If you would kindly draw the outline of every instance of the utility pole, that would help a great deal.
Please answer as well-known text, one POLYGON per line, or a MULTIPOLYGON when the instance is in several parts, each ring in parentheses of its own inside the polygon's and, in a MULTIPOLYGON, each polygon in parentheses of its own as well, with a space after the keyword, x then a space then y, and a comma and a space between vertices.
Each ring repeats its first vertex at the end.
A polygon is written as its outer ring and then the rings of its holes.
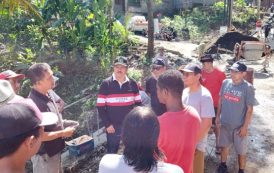
POLYGON ((233 4, 233 0, 228 0, 228 18, 227 27, 227 31, 230 31, 232 26, 232 16, 233 4))
POLYGON ((227 14, 228 16, 227 11, 227 0, 224 0, 224 15, 223 13, 224 17, 224 19, 223 23, 224 21, 223 25, 226 25, 227 23, 227 14))
POLYGON ((261 0, 257 0, 257 7, 258 15, 258 19, 260 19, 260 12, 261 4, 261 0))

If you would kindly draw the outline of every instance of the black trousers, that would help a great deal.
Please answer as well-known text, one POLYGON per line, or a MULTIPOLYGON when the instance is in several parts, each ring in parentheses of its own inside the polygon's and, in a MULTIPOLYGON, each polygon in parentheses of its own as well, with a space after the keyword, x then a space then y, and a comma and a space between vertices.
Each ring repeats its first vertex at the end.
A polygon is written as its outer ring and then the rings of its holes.
POLYGON ((107 152, 110 153, 116 153, 118 152, 121 136, 121 127, 114 127, 115 129, 115 133, 109 134, 108 132, 107 135, 107 152))

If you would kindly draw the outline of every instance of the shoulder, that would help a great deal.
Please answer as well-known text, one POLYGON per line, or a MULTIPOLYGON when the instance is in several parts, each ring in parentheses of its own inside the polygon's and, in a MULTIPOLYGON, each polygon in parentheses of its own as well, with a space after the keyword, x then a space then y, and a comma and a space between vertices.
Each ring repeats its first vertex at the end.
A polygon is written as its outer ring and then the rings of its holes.
POLYGON ((103 162, 108 161, 114 159, 114 160, 118 160, 122 159, 122 155, 114 154, 107 154, 103 156, 100 162, 100 163, 103 162))
POLYGON ((168 172, 177 173, 184 173, 184 171, 178 166, 173 164, 161 162, 158 162, 157 169, 157 173, 164 173, 168 172))
POLYGON ((253 85, 248 82, 244 80, 244 84, 247 89, 250 90, 254 91, 255 89, 253 85))
POLYGON ((133 85, 137 85, 137 83, 134 79, 130 78, 129 77, 129 82, 133 85))
POLYGON ((220 69, 221 68, 216 67, 215 69, 214 67, 214 72, 219 76, 225 76, 225 72, 220 69))
POLYGON ((232 80, 230 79, 225 79, 224 81, 223 79, 223 84, 232 84, 232 80))
POLYGON ((122 155, 114 154, 107 154, 103 156, 99 164, 99 173, 106 173, 110 172, 109 173, 114 171, 118 169, 119 169, 119 165, 121 165, 124 161, 123 162, 123 157, 122 155))
POLYGON ((151 77, 146 78, 146 83, 149 83, 155 81, 155 78, 153 76, 149 76, 151 77))
POLYGON ((201 93, 203 97, 211 97, 211 95, 208 89, 201 85, 201 93))
POLYGON ((191 106, 186 106, 185 104, 185 114, 187 114, 187 116, 192 117, 192 118, 197 120, 200 121, 200 117, 198 112, 195 108, 191 106))
POLYGON ((107 84, 113 81, 113 79, 111 75, 110 77, 106 78, 102 81, 102 85, 105 84, 107 84))

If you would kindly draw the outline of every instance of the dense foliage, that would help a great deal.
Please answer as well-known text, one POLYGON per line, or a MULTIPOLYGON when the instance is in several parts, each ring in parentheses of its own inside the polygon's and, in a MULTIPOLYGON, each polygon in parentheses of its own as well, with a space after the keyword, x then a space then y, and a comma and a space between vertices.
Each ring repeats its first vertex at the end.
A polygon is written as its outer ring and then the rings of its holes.
MULTIPOLYGON (((225 21, 224 8, 224 1, 220 1, 209 7, 196 7, 190 10, 186 10, 182 12, 182 15, 174 15, 173 19, 166 17, 160 21, 166 26, 171 26, 177 31, 179 36, 184 36, 182 30, 187 29, 189 30, 190 38, 193 40, 201 40, 204 34, 208 33, 211 29, 218 30, 221 25, 226 25, 225 21)), ((233 6, 232 22, 235 27, 240 29, 249 30, 254 28, 254 22, 256 21, 257 9, 247 6, 244 0, 235 0, 233 6)))
MULTIPOLYGON (((109 65, 113 57, 119 54, 123 54, 123 49, 126 45, 128 40, 127 35, 123 26, 114 20, 110 13, 111 9, 111 0, 99 0, 91 1, 69 0, 65 1, 53 0, 47 0, 42 3, 32 4, 33 10, 37 9, 36 14, 30 15, 23 10, 21 5, 18 10, 14 10, 16 4, 12 3, 9 5, 8 1, 2 4, 2 11, 7 11, 11 10, 13 12, 2 13, 0 20, 1 24, 0 29, 0 41, 5 47, 5 54, 1 56, 1 70, 8 68, 14 68, 16 61, 29 65, 31 62, 40 61, 55 62, 59 60, 65 60, 69 62, 92 62, 97 64, 104 68, 109 65), (37 16, 37 11, 41 19, 37 16)), ((29 7, 22 6, 29 9, 29 7)))

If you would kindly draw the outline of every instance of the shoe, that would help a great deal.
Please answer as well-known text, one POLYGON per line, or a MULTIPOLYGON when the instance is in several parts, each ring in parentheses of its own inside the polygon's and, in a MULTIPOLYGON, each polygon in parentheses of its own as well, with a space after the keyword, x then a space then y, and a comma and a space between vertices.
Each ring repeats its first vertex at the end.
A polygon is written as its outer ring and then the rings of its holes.
POLYGON ((229 173, 228 170, 228 169, 226 165, 222 165, 220 164, 217 170, 217 173, 229 173))

